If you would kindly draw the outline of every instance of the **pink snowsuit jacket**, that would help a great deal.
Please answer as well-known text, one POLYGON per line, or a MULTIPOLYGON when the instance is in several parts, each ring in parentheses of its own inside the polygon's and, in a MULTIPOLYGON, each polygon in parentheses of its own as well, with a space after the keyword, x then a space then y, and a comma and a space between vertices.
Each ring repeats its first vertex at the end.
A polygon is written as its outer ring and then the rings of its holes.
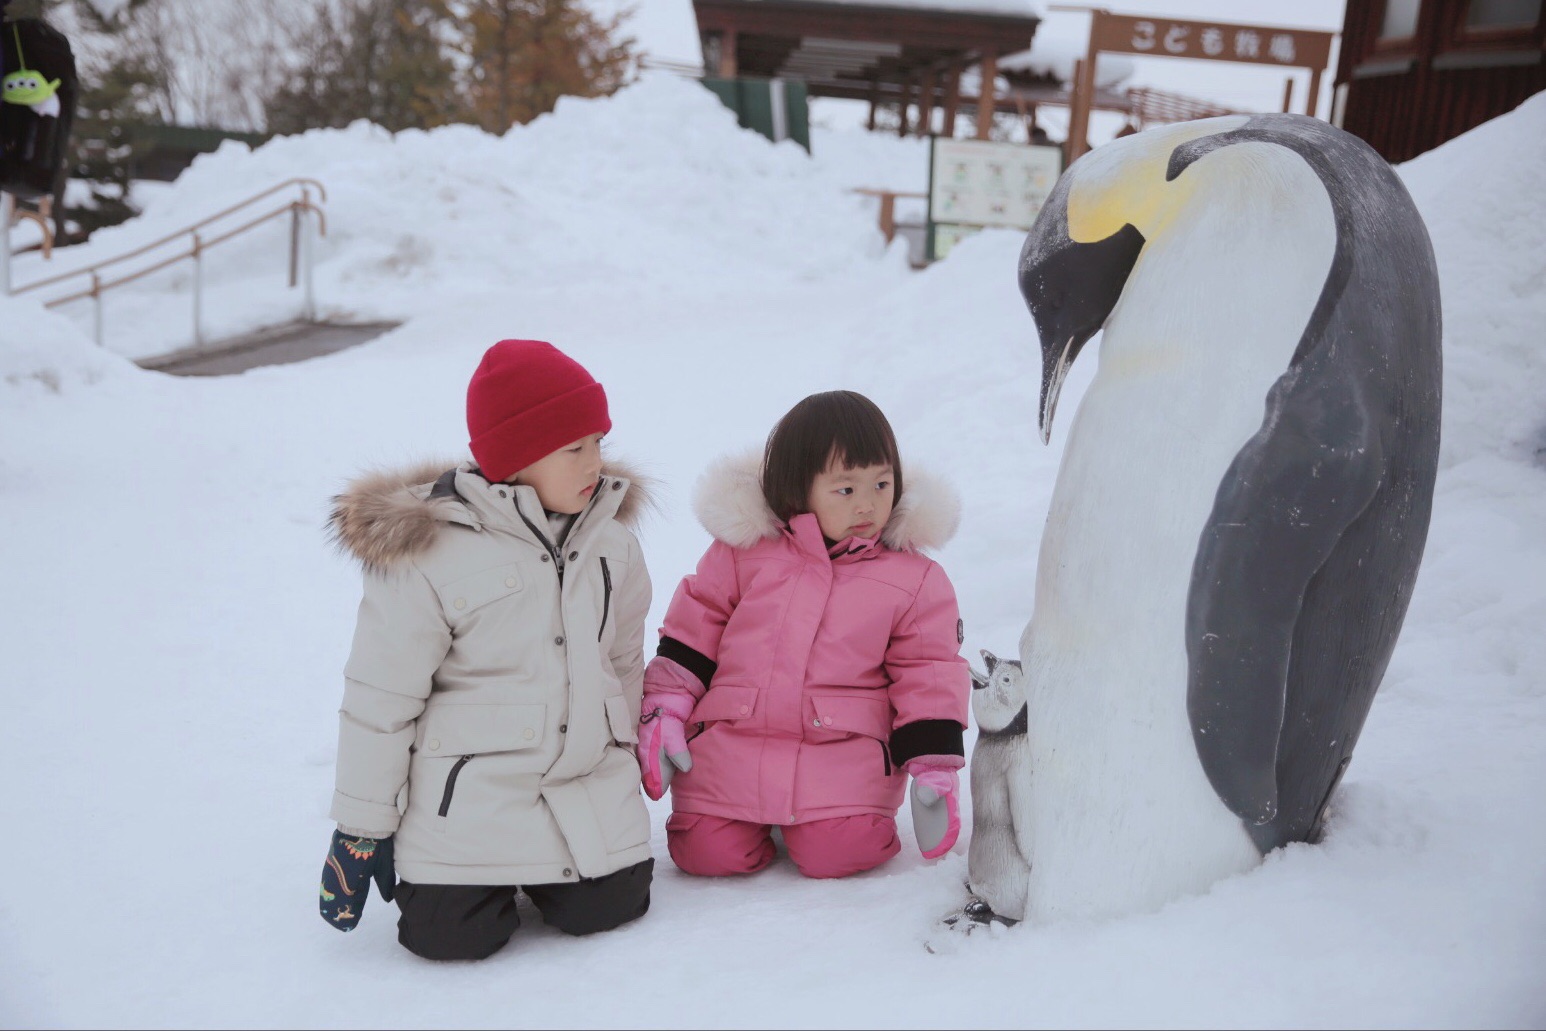
POLYGON ((660 649, 646 674, 646 691, 688 692, 696 699, 687 728, 693 767, 670 782, 674 810, 771 825, 789 825, 858 814, 894 815, 903 798, 906 778, 900 765, 920 754, 961 754, 971 689, 968 663, 958 654, 964 635, 954 590, 942 568, 918 550, 946 543, 958 522, 959 504, 948 486, 908 468, 904 494, 878 541, 851 537, 829 553, 815 516, 805 513, 782 525, 764 502, 758 479, 759 455, 719 460, 699 481, 695 512, 715 539, 693 573, 682 580, 665 616, 660 649))

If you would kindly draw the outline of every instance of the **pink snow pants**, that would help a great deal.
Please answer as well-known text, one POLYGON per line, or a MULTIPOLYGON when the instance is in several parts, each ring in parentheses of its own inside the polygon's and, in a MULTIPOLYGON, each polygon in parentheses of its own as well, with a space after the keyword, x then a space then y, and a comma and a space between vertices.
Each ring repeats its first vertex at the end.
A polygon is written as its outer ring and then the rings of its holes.
MULTIPOLYGON (((867 814, 782 826, 782 833, 790 857, 803 875, 812 878, 837 878, 875 868, 901 851, 894 818, 867 814)), ((667 820, 668 849, 675 864, 686 873, 702 876, 720 876, 755 873, 767 866, 775 857, 775 846, 770 833, 770 826, 701 814, 673 813, 667 820)))

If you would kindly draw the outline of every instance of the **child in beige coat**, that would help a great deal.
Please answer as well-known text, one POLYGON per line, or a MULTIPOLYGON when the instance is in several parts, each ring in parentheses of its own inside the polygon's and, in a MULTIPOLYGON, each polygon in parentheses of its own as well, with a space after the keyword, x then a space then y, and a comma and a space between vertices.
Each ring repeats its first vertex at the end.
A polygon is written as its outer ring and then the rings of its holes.
POLYGON ((342 931, 356 927, 372 880, 400 907, 399 942, 418 955, 438 959, 483 958, 502 947, 518 926, 516 892, 524 891, 548 923, 578 935, 609 929, 641 916, 648 909, 653 860, 634 749, 642 686, 642 643, 651 587, 638 541, 629 527, 646 501, 637 479, 601 459, 600 440, 611 427, 604 390, 586 370, 546 342, 506 340, 487 351, 468 388, 467 417, 474 461, 449 469, 425 467, 358 480, 336 502, 333 533, 364 566, 365 589, 345 678, 332 817, 339 823, 321 880, 321 914, 342 931))

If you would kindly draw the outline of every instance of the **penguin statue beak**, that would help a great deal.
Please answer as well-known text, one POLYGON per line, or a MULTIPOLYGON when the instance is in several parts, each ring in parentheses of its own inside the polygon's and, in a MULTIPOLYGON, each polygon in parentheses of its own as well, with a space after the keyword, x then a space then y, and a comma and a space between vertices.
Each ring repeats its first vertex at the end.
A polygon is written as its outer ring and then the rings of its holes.
POLYGON ((1043 340, 1043 369, 1038 422, 1041 440, 1044 445, 1050 444, 1051 429, 1063 383, 1074 358, 1088 338, 1088 334, 1084 338, 1069 337, 1054 361, 1048 359, 1055 349, 1050 349, 1043 340))
POLYGON ((1043 443, 1049 443, 1058 398, 1068 371, 1085 343, 1103 326, 1117 302, 1145 243, 1143 235, 1129 223, 1107 238, 1091 243, 1078 243, 1069 238, 1067 222, 1068 175, 1064 175, 1052 192, 1028 235, 1020 257, 1019 286, 1039 330, 1043 368, 1038 425, 1043 443))

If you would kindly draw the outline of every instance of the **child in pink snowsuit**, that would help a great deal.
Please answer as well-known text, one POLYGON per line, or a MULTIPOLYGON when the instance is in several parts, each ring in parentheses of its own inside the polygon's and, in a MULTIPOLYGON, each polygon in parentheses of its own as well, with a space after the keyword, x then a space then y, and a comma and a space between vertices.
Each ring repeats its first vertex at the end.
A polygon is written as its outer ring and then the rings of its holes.
POLYGON ((958 780, 970 694, 969 664, 958 654, 963 637, 954 589, 940 566, 919 551, 948 541, 958 520, 958 502, 944 485, 916 474, 905 481, 892 429, 873 401, 851 391, 834 391, 804 398, 776 425, 761 456, 722 460, 706 473, 696 489, 695 512, 716 540, 675 592, 645 677, 639 749, 645 792, 656 800, 670 787, 673 811, 667 822, 669 852, 680 869, 695 875, 756 873, 775 858, 771 827, 780 827, 791 860, 808 877, 840 877, 876 867, 900 851, 895 818, 911 774, 915 833, 926 859, 947 853, 959 834, 958 780))

